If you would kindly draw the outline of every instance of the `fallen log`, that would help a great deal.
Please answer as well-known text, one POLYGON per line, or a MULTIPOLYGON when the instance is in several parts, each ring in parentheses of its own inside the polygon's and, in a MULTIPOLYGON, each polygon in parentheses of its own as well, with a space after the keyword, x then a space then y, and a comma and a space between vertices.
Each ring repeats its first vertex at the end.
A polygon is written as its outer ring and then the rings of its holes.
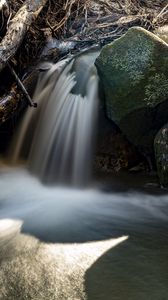
POLYGON ((17 90, 16 85, 13 85, 9 93, 5 95, 4 95, 2 99, 0 99, 0 124, 4 123, 14 112, 18 107, 18 106, 20 99, 20 94, 18 92, 18 88, 17 90))
MULTIPOLYGON (((32 23, 36 18, 48 0, 26 0, 15 16, 9 23, 9 24, 6 35, 5 36, 0 44, 0 71, 4 68, 7 63, 15 54, 17 50, 21 44, 26 32, 29 28, 32 23)), ((1 0, 0 4, 4 1, 6 2, 5 0, 1 0)))

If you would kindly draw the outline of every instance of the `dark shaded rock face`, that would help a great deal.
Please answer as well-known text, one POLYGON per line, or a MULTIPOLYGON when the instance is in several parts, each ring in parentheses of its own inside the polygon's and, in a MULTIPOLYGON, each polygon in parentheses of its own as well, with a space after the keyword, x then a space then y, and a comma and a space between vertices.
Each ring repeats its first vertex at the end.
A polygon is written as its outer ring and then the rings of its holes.
POLYGON ((106 117, 104 113, 104 109, 100 106, 99 113, 98 131, 97 138, 96 153, 94 163, 94 170, 97 172, 117 172, 121 171, 128 170, 140 164, 145 162, 142 157, 139 153, 137 149, 129 142, 114 123, 106 117))
POLYGON ((168 124, 166 124, 157 134, 155 138, 154 144, 156 161, 157 166, 158 174, 160 181, 161 185, 165 187, 168 187, 168 124))
POLYGON ((114 42, 104 47, 96 61, 98 72, 104 89, 106 112, 109 119, 113 120, 132 143, 147 154, 153 153, 153 143, 154 137, 158 131, 168 121, 168 44, 153 34, 139 27, 133 27, 127 31, 127 33, 114 42))

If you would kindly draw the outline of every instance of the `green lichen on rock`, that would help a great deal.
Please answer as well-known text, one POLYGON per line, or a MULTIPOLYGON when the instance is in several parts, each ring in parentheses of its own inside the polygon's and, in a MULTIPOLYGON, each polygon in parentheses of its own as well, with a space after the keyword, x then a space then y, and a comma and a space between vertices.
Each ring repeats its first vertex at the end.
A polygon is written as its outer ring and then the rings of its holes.
POLYGON ((159 103, 159 101, 163 102, 163 101, 168 99, 168 77, 165 76, 165 74, 158 74, 156 73, 148 79, 148 85, 146 85, 145 90, 145 94, 146 98, 144 99, 147 105, 153 107, 159 103))
POLYGON ((105 101, 105 105, 107 116, 115 122, 126 135, 131 142, 138 146, 146 147, 151 150, 153 143, 154 136, 161 126, 167 122, 168 118, 168 113, 166 117, 164 112, 163 112, 165 119, 162 118, 162 113, 160 109, 160 118, 163 119, 163 123, 159 121, 158 124, 154 123, 154 115, 157 114, 157 106, 162 104, 168 100, 168 45, 162 40, 155 35, 140 27, 133 27, 126 32, 126 34, 112 43, 103 47, 99 56, 96 61, 96 64, 102 85, 104 87, 105 101))
POLYGON ((168 124, 167 124, 162 128, 160 129, 155 138, 154 143, 155 155, 158 173, 161 185, 165 187, 168 187, 168 124))
MULTIPOLYGON (((149 42, 147 38, 140 33, 141 34, 138 33, 133 40, 130 36, 130 40, 127 46, 127 50, 124 55, 122 55, 123 47, 125 48, 125 42, 124 40, 122 41, 123 45, 120 45, 121 49, 121 56, 119 52, 120 51, 115 52, 112 56, 111 62, 111 66, 117 70, 118 68, 122 71, 126 72, 131 80, 131 85, 134 86, 141 81, 144 77, 144 73, 146 69, 146 68, 150 68, 152 64, 152 55, 154 48, 154 43, 151 39, 149 42), (136 41, 137 43, 136 48, 135 45, 136 41), (143 55, 143 61, 141 58, 143 55), (131 50, 134 49, 134 51, 131 50)), ((121 39, 120 42, 121 44, 121 39)))

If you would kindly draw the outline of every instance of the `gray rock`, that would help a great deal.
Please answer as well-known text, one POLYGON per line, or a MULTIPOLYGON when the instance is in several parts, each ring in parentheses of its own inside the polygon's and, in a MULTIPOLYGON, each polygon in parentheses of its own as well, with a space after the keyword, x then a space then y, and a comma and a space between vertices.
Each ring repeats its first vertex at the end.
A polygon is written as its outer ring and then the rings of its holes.
POLYGON ((131 142, 140 149, 147 154, 153 153, 153 145, 154 137, 160 128, 167 122, 168 118, 168 45, 162 40, 155 35, 139 27, 131 27, 126 34, 112 43, 103 47, 99 56, 96 61, 96 64, 105 95, 105 107, 108 118, 114 121, 131 142))

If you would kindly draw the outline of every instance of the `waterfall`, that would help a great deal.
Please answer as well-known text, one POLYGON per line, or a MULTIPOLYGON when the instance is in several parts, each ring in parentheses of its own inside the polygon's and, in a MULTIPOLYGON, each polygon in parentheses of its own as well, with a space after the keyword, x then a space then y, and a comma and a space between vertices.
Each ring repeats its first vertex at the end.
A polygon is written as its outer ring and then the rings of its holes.
POLYGON ((26 159, 29 170, 44 181, 50 183, 56 182, 75 185, 82 185, 86 184, 90 176, 97 115, 98 93, 98 78, 94 62, 99 53, 96 51, 85 52, 75 58, 67 59, 61 61, 55 64, 49 64, 49 68, 46 72, 41 72, 33 98, 38 104, 38 109, 28 109, 20 126, 20 128, 12 148, 12 160, 16 163, 22 158, 26 159))

